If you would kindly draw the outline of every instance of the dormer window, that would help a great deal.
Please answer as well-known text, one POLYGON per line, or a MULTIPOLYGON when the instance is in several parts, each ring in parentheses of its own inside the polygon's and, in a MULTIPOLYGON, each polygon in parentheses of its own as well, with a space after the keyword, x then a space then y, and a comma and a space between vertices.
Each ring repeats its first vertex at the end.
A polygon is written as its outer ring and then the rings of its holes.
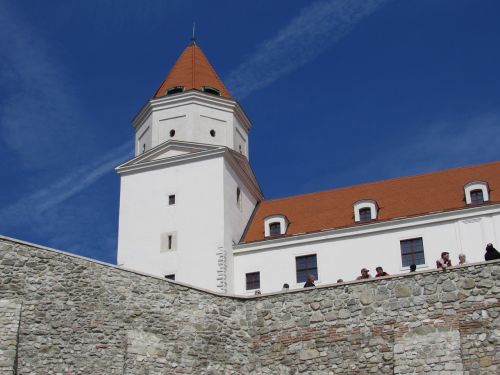
POLYGON ((372 221, 377 219, 378 207, 376 201, 372 200, 362 200, 355 202, 353 206, 354 210, 354 217, 355 221, 360 223, 372 221))
POLYGON ((484 203, 483 191, 481 189, 477 189, 470 192, 471 199, 471 203, 472 205, 476 205, 484 203))
POLYGON ((212 87, 206 86, 203 87, 203 92, 207 93, 212 95, 221 96, 221 94, 220 90, 217 89, 212 87))
POLYGON ((281 236, 286 234, 287 228, 289 223, 285 215, 277 214, 276 215, 272 215, 265 218, 264 223, 264 231, 265 237, 276 237, 281 236))
POLYGON ((170 95, 183 92, 184 91, 184 87, 182 86, 174 86, 176 87, 172 87, 167 90, 166 95, 170 95))
POLYGON ((372 214, 371 209, 370 207, 366 207, 359 210, 360 223, 361 222, 366 222, 372 220, 372 214))
POLYGON ((482 204, 489 201, 489 191, 487 182, 481 181, 474 181, 469 183, 464 186, 465 200, 467 205, 477 205, 482 204))
POLYGON ((269 229, 271 238, 272 237, 281 235, 281 224, 278 222, 274 222, 269 224, 269 229))

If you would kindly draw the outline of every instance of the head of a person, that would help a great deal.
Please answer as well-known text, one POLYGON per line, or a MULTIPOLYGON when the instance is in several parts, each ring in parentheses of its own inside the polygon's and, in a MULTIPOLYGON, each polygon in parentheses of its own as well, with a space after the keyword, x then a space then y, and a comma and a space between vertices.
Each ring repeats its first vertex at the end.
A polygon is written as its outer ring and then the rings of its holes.
POLYGON ((338 280, 337 278, 337 283, 342 283, 343 281, 343 279, 339 278, 338 280))
POLYGON ((416 264, 411 264, 410 267, 410 272, 415 272, 417 267, 416 268, 416 264))
POLYGON ((365 268, 362 268, 361 270, 361 274, 363 277, 367 277, 369 273, 369 270, 365 268))
POLYGON ((465 254, 461 253, 460 255, 459 253, 458 259, 459 257, 459 262, 462 263, 464 263, 466 261, 466 257, 465 254))
POLYGON ((378 266, 377 268, 376 266, 376 271, 379 275, 380 274, 384 272, 382 267, 378 266))
POLYGON ((255 290, 254 294, 257 295, 261 295, 261 291, 258 289, 256 290, 255 290))
POLYGON ((441 258, 445 260, 448 260, 449 258, 449 252, 442 252, 441 254, 441 258))
POLYGON ((486 251, 490 251, 494 250, 494 248, 492 243, 488 243, 486 247, 486 251))
POLYGON ((316 281, 315 280, 315 276, 312 274, 308 274, 307 277, 307 281, 312 282, 316 281))
POLYGON ((283 284, 283 289, 289 289, 289 285, 290 284, 287 283, 283 284))

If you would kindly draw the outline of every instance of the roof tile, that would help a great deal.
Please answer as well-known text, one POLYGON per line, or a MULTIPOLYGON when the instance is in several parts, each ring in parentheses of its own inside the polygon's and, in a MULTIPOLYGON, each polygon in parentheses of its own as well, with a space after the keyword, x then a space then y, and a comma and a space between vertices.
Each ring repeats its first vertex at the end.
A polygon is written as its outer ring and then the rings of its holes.
POLYGON ((478 180, 487 182, 490 190, 490 202, 500 203, 500 161, 478 165, 452 169, 414 176, 397 178, 326 191, 271 200, 262 201, 257 207, 242 242, 250 242, 264 240, 264 218, 273 214, 285 214, 290 223, 287 231, 287 235, 316 232, 326 229, 362 225, 354 222, 353 204, 358 200, 371 199, 376 201, 379 207, 378 222, 403 217, 417 216, 434 212, 465 208, 464 185, 472 181, 478 180))

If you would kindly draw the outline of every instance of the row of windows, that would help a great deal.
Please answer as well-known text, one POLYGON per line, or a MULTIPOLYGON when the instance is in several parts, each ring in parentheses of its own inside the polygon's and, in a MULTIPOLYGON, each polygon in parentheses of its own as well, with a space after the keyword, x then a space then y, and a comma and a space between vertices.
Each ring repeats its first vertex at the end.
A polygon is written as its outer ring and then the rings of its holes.
MULTIPOLYGON (((400 241, 400 247, 402 266, 405 267, 410 267, 410 265, 415 264, 416 266, 425 264, 425 259, 422 236, 417 238, 409 239, 400 241)), ((307 275, 312 274, 317 281, 318 277, 317 256, 316 254, 310 254, 308 255, 298 256, 295 258, 296 278, 296 283, 302 283, 307 281, 307 275)), ((246 273, 246 290, 260 289, 260 272, 252 272, 250 273, 246 273)))
MULTIPOLYGON (((166 91, 166 96, 184 92, 186 87, 182 86, 175 86, 170 88, 166 91)), ((221 96, 221 92, 217 89, 212 87, 206 86, 202 86, 202 91, 209 94, 217 96, 221 96)))
MULTIPOLYGON (((175 129, 171 129, 169 133, 170 137, 172 138, 174 137, 176 133, 175 129)), ((209 134, 212 136, 210 137, 215 137, 216 135, 216 131, 213 129, 212 128, 209 132, 209 134)), ((145 146, 144 144, 144 148, 143 153, 145 150, 145 146)))
MULTIPOLYGON (((466 184, 464 188, 465 196, 465 201, 467 205, 473 206, 482 204, 489 201, 489 191, 487 182, 477 181, 466 184)), ((378 219, 378 206, 376 201, 372 200, 362 200, 353 204, 354 212, 354 221, 357 223, 365 223, 378 219)), ((266 218, 264 222, 265 228, 265 237, 274 237, 286 234, 287 226, 287 218, 283 215, 271 215, 266 218)))

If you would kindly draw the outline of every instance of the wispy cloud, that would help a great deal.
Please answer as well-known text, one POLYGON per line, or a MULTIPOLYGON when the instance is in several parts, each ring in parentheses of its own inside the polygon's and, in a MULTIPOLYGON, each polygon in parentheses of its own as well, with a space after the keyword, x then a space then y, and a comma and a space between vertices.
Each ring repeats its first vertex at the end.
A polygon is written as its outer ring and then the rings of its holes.
POLYGON ((10 226, 14 226, 31 222, 35 222, 45 213, 56 208, 65 201, 86 189, 92 184, 105 175, 113 172, 114 167, 132 157, 132 144, 128 142, 103 155, 103 156, 81 167, 59 179, 42 189, 22 198, 17 202, 0 210, 0 221, 3 227, 2 230, 6 230, 10 226))
POLYGON ((65 76, 64 69, 53 56, 52 49, 31 26, 26 25, 14 9, 5 1, 0 1, 0 82, 2 90, 0 113, 0 133, 2 142, 23 162, 24 167, 34 169, 62 163, 59 155, 62 150, 86 143, 91 136, 85 133, 84 118, 74 91, 65 76))
POLYGON ((319 1, 304 9, 273 37, 259 46, 253 55, 247 58, 245 62, 229 73, 226 82, 233 94, 241 99, 266 86, 297 68, 312 60, 322 52, 347 34, 362 20, 371 14, 388 0, 329 0, 327 1, 319 1))

